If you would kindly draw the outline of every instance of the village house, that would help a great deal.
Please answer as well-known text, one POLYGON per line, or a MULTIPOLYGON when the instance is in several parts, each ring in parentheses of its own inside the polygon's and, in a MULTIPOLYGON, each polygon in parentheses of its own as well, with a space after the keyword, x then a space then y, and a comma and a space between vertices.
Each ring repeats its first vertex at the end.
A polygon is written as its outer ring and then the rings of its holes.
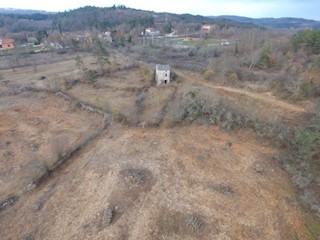
POLYGON ((67 35, 68 34, 64 33, 64 37, 68 37, 73 38, 78 41, 81 42, 91 43, 93 42, 93 38, 92 33, 88 31, 84 31, 84 32, 71 33, 67 35))
POLYGON ((111 32, 104 32, 106 33, 102 33, 98 34, 99 39, 104 42, 107 42, 112 43, 112 39, 111 32))
POLYGON ((230 41, 229 43, 228 39, 221 39, 221 46, 226 46, 230 45, 230 41))
POLYGON ((14 40, 12 39, 0 39, 0 48, 3 49, 13 49, 14 47, 14 40))
POLYGON ((168 65, 156 65, 156 81, 158 85, 163 84, 163 83, 166 84, 170 83, 170 66, 168 65))
POLYGON ((211 25, 205 24, 206 25, 202 25, 201 30, 205 33, 209 33, 211 30, 211 25))
POLYGON ((157 30, 153 28, 146 28, 145 31, 145 36, 152 36, 150 37, 155 36, 161 35, 159 34, 161 33, 157 30))
POLYGON ((216 26, 215 25, 205 24, 203 25, 202 25, 201 29, 203 33, 207 33, 207 34, 212 32, 215 28, 216 26))

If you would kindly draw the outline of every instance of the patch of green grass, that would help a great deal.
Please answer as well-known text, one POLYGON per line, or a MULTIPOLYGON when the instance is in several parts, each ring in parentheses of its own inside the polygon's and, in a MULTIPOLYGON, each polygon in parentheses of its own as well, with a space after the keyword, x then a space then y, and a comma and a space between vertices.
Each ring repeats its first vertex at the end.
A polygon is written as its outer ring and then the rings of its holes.
POLYGON ((25 54, 36 53, 44 51, 44 49, 42 45, 35 45, 37 46, 29 47, 17 47, 13 49, 1 49, 0 52, 0 56, 4 56, 18 54, 25 54))
POLYGON ((206 45, 204 46, 211 45, 220 45, 220 40, 218 39, 202 39, 196 40, 184 38, 170 38, 164 39, 166 38, 163 38, 159 39, 155 39, 153 40, 154 44, 157 44, 164 43, 166 40, 168 44, 177 45, 189 46, 192 47, 199 44, 200 45, 206 45))
POLYGON ((317 240, 320 235, 320 221, 318 219, 312 218, 312 220, 311 218, 307 224, 307 227, 311 235, 311 240, 317 240))
POLYGON ((220 40, 216 39, 206 39, 201 42, 205 45, 209 45, 214 44, 220 45, 220 40))

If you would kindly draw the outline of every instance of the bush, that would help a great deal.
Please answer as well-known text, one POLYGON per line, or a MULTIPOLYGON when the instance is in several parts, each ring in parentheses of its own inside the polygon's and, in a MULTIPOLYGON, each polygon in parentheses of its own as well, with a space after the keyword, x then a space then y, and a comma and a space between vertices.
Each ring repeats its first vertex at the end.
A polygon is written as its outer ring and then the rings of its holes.
POLYGON ((311 94, 311 87, 310 82, 300 78, 296 78, 290 81, 290 85, 288 85, 288 89, 293 99, 299 99, 310 96, 311 94))
POLYGON ((292 156, 292 160, 289 164, 293 169, 294 174, 293 179, 295 183, 301 190, 300 200, 303 206, 316 213, 320 216, 319 188, 320 177, 319 179, 320 164, 320 113, 312 119, 312 123, 308 126, 302 128, 296 132, 294 139, 294 143, 292 147, 292 151, 296 154, 292 156))
POLYGON ((90 70, 86 70, 85 73, 84 79, 86 83, 93 84, 96 82, 96 79, 98 75, 96 71, 94 70, 88 69, 90 70))
POLYGON ((209 69, 205 71, 204 74, 204 78, 209 81, 212 81, 214 78, 214 71, 210 69, 209 69))
POLYGON ((57 50, 57 54, 62 54, 60 55, 68 53, 67 50, 63 49, 59 49, 61 50, 57 50))
POLYGON ((231 75, 230 73, 228 77, 229 79, 230 80, 233 82, 240 80, 239 79, 237 73, 231 73, 231 75))
POLYGON ((313 65, 313 69, 318 72, 320 72, 320 57, 318 57, 315 61, 313 65))
POLYGON ((264 48, 259 61, 257 65, 259 67, 257 68, 263 69, 267 69, 271 67, 272 62, 271 55, 271 51, 270 46, 269 48, 268 46, 264 48))
POLYGON ((310 82, 304 80, 304 81, 301 82, 300 87, 300 94, 305 97, 309 95, 310 91, 310 82))
POLYGON ((177 76, 176 72, 175 72, 171 70, 170 76, 171 78, 171 80, 177 80, 178 76, 177 76))
POLYGON ((300 157, 305 160, 308 161, 312 161, 318 158, 320 158, 320 115, 318 115, 315 119, 313 124, 298 131, 295 138, 297 149, 300 157))
POLYGON ((140 67, 140 74, 142 79, 140 80, 143 82, 148 82, 152 83, 155 79, 155 70, 151 69, 150 68, 147 64, 142 64, 140 67))

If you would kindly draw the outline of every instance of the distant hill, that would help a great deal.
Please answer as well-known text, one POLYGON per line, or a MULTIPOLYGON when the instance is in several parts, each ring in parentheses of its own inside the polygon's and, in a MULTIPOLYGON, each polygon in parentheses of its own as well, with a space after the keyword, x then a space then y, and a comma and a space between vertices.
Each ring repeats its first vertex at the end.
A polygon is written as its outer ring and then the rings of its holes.
POLYGON ((7 8, 0 8, 0 14, 47 14, 52 12, 48 12, 41 10, 27 10, 23 9, 7 8))
POLYGON ((300 18, 260 18, 254 19, 256 18, 250 18, 239 16, 224 15, 222 16, 210 16, 210 18, 222 18, 244 23, 249 23, 256 24, 256 25, 268 28, 279 29, 308 29, 306 28, 320 29, 320 21, 311 20, 300 18))
POLYGON ((147 11, 128 8, 123 5, 118 6, 106 7, 103 8, 88 6, 68 11, 55 13, 49 13, 44 11, 32 10, 8 9, 0 8, 0 28, 4 28, 13 33, 24 31, 58 30, 62 32, 78 31, 91 30, 95 29, 101 31, 112 30, 116 27, 122 25, 122 31, 129 32, 133 29, 140 32, 147 27, 155 27, 162 31, 165 27, 170 30, 172 28, 181 27, 185 29, 193 30, 200 29, 201 25, 205 23, 212 24, 216 24, 221 28, 227 27, 248 28, 257 28, 255 24, 248 22, 238 22, 231 19, 211 18, 198 15, 184 14, 159 13, 151 11, 147 11))

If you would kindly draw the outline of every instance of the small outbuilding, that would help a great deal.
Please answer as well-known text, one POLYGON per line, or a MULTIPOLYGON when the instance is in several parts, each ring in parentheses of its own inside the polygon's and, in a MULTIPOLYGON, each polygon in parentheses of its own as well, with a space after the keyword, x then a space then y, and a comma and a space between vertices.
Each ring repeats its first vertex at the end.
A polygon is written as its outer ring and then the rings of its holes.
POLYGON ((166 84, 170 83, 170 66, 168 65, 156 65, 156 81, 158 85, 162 84, 166 84))

